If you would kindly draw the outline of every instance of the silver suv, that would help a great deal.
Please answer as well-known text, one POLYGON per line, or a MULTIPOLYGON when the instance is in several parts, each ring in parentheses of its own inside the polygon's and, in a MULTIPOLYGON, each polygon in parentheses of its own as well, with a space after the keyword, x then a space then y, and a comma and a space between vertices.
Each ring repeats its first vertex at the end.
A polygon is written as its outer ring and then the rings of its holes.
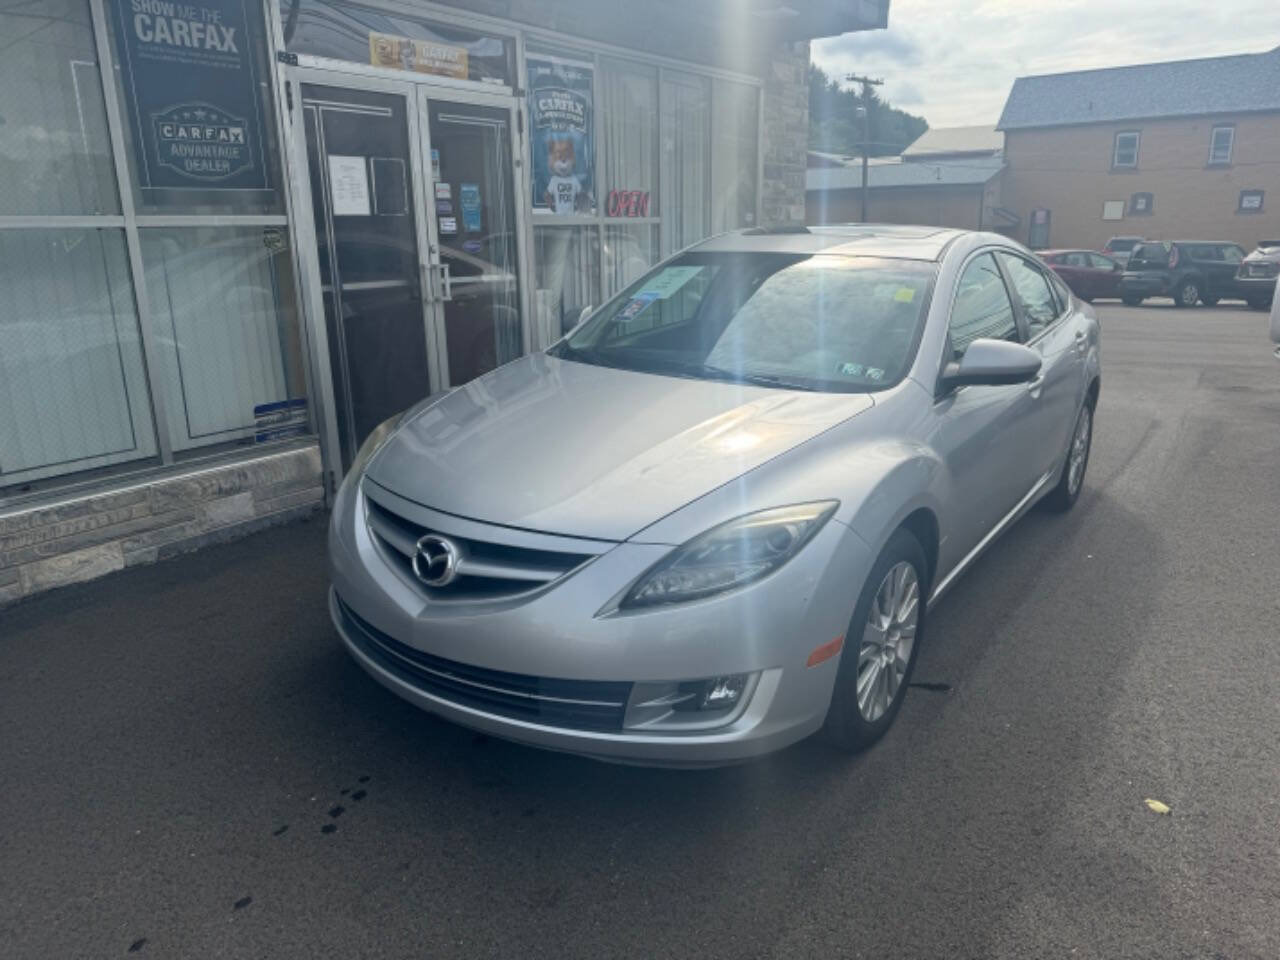
POLYGON ((1081 495, 1100 384, 1099 329, 1095 314, 1024 248, 998 235, 928 228, 861 226, 733 233, 702 242, 647 272, 548 350, 516 361, 384 424, 367 439, 337 496, 330 535, 332 617, 354 660, 397 695, 461 724, 537 746, 644 764, 715 765, 762 754, 818 732, 845 749, 863 748, 887 731, 904 699, 932 605, 1001 533, 1040 500, 1065 512, 1081 495))

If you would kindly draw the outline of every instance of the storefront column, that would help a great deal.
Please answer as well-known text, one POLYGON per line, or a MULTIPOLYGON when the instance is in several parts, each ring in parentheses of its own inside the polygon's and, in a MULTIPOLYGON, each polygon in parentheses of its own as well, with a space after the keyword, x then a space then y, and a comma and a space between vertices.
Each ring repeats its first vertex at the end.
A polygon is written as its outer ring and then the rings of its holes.
POLYGON ((805 220, 805 172, 808 132, 808 100, 807 73, 809 61, 809 42, 802 41, 777 45, 771 49, 769 67, 764 74, 763 172, 761 196, 763 225, 803 224, 805 220))

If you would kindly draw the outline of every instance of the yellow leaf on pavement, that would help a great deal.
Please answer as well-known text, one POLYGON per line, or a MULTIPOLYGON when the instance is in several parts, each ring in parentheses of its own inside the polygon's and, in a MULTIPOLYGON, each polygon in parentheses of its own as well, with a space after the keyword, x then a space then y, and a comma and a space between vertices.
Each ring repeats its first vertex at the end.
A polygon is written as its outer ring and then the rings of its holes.
POLYGON ((1158 800, 1147 798, 1144 802, 1149 809, 1158 814, 1163 815, 1167 815, 1171 813, 1170 807, 1158 800))

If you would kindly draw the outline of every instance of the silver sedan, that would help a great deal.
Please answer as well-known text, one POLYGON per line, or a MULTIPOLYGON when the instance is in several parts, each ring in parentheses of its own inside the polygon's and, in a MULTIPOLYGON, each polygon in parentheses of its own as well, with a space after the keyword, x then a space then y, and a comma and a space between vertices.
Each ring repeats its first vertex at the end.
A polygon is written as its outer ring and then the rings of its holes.
POLYGON ((927 228, 861 226, 771 232, 757 229, 710 239, 662 263, 597 310, 556 345, 421 404, 375 431, 364 444, 337 497, 330 531, 331 613, 349 652, 378 682, 422 708, 492 734, 548 748, 641 764, 716 765, 764 754, 817 732, 846 750, 866 747, 888 730, 904 700, 932 605, 998 536, 1039 501, 1064 512, 1080 497, 1101 381, 1097 316, 1026 250, 1002 236, 927 228))

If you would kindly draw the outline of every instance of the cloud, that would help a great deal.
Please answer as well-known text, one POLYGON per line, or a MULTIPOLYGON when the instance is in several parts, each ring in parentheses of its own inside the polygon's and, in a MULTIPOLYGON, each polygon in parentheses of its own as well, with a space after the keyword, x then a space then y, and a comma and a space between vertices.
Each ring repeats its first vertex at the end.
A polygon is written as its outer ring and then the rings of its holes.
POLYGON ((1228 4, 1204 4, 1202 0, 1127 0, 1122 5, 1097 0, 1064 0, 1031 8, 1022 0, 982 0, 962 4, 951 0, 891 0, 889 29, 822 39, 812 43, 812 60, 835 78, 856 71, 885 79, 885 99, 923 115, 933 127, 996 122, 1014 79, 1018 76, 1169 60, 1266 51, 1280 43, 1280 4, 1273 0, 1233 0, 1228 4))

